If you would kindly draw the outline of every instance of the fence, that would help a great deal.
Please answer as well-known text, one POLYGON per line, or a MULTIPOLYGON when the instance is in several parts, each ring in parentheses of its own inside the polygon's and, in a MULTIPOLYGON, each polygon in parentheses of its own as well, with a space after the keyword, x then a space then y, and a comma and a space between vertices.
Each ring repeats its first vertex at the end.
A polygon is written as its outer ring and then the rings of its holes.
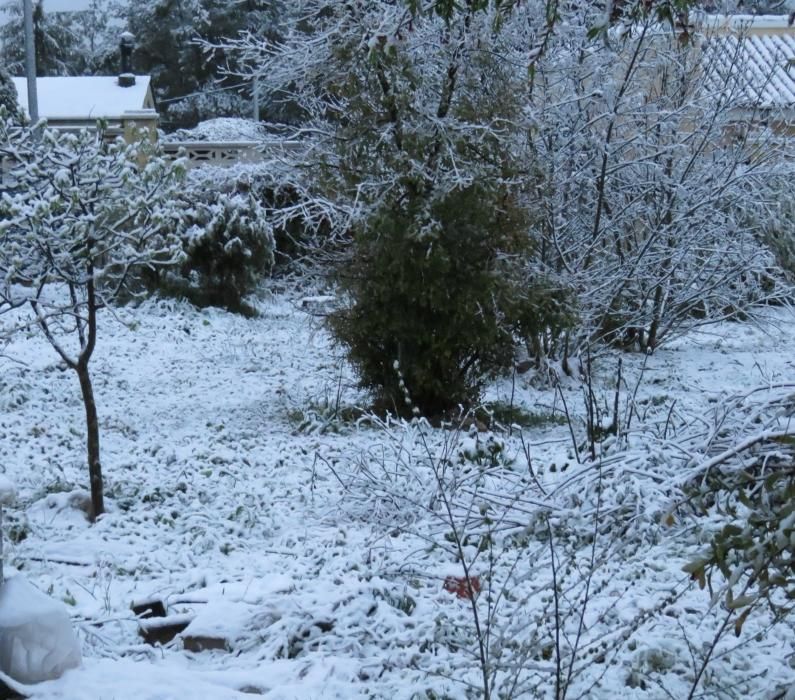
POLYGON ((249 141, 227 142, 212 142, 203 141, 193 142, 161 143, 165 157, 177 158, 182 150, 188 162, 189 167, 197 167, 203 165, 228 166, 238 163, 249 163, 262 161, 296 149, 300 144, 296 141, 284 141, 264 142, 249 141))

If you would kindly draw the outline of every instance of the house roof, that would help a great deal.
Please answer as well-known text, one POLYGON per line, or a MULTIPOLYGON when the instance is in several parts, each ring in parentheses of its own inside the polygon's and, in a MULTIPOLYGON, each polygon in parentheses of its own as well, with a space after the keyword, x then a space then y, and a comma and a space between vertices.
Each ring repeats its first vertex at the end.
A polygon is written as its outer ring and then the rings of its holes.
POLYGON ((735 16, 707 27, 703 45, 708 73, 716 79, 724 79, 729 76, 736 80, 734 102, 765 109, 795 108, 795 28, 788 26, 786 17, 751 17, 735 16))
MULTIPOLYGON (((120 119, 125 113, 140 111, 151 107, 150 76, 136 76, 135 85, 128 87, 120 87, 116 76, 81 76, 77 77, 37 77, 37 88, 38 108, 40 117, 52 120, 72 120, 120 119)), ((27 114, 27 78, 12 78, 16 88, 20 105, 27 114)))

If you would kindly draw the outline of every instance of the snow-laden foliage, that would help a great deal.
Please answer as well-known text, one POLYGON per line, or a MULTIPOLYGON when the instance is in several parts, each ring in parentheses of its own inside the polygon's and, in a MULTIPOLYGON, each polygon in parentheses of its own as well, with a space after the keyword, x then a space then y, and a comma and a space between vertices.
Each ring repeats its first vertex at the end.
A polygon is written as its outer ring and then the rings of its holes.
MULTIPOLYGON (((185 282, 178 290, 200 305, 216 305, 235 311, 245 309, 244 297, 252 293, 269 272, 273 264, 274 238, 272 227, 265 209, 248 191, 227 192, 208 190, 201 192, 192 190, 197 196, 190 201, 182 201, 181 234, 185 256, 180 273, 185 282)), ((167 280, 174 277, 167 272, 167 280)))
MULTIPOLYGON (((82 35, 69 13, 56 13, 51 15, 46 9, 44 0, 34 0, 33 5, 33 20, 35 43, 37 74, 41 76, 77 75, 82 64, 81 49, 82 35)), ((12 0, 4 3, 0 10, 4 21, 0 25, 0 61, 15 75, 25 75, 25 42, 23 4, 12 0)))
POLYGON ((651 348, 689 327, 737 313, 780 294, 777 286, 774 260, 760 239, 772 213, 758 205, 774 197, 773 182, 791 169, 770 130, 741 116, 750 109, 737 88, 743 80, 741 64, 724 73, 701 47, 708 39, 698 35, 683 41, 654 23, 634 24, 626 36, 608 32, 605 46, 583 43, 583 29, 573 29, 537 71, 534 99, 538 104, 536 154, 552 196, 543 197, 543 264, 562 270, 578 289, 584 335, 651 348))
MULTIPOLYGON (((119 69, 118 47, 120 30, 117 24, 111 21, 110 3, 106 0, 87 0, 79 4, 81 9, 64 11, 64 6, 42 0, 33 0, 33 15, 36 44, 37 72, 41 76, 116 74, 119 69)), ((22 3, 15 0, 8 0, 0 9, 0 16, 5 20, 0 27, 0 56, 14 75, 24 75, 25 48, 22 3)))
POLYGON ((307 154, 316 161, 316 191, 343 202, 353 215, 349 223, 351 245, 335 266, 335 277, 344 298, 343 308, 334 314, 330 326, 347 347, 363 381, 390 408, 405 406, 405 385, 413 402, 430 415, 476 400, 484 377, 511 365, 516 334, 537 332, 557 319, 565 327, 566 298, 564 286, 532 272, 527 263, 533 251, 532 218, 528 202, 535 171, 526 146, 528 85, 523 72, 499 57, 513 55, 522 60, 509 34, 494 30, 501 11, 477 2, 467 11, 444 16, 412 16, 403 5, 384 2, 357 6, 308 2, 295 13, 294 31, 269 54, 269 46, 261 44, 262 87, 273 93, 286 92, 305 114, 306 129, 317 134, 318 146, 307 154), (392 366, 399 361, 402 378, 392 366))
POLYGON ((310 193, 304 173, 276 159, 267 159, 260 162, 244 163, 218 168, 207 166, 190 170, 173 205, 179 213, 176 229, 182 241, 184 260, 179 267, 153 271, 146 279, 150 287, 168 295, 183 296, 199 306, 217 306, 244 313, 252 313, 252 308, 246 298, 252 295, 278 264, 282 270, 292 266, 302 267, 300 261, 308 249, 314 250, 333 241, 329 232, 342 214, 334 205, 310 193))
MULTIPOLYGON (((90 282, 100 306, 105 306, 130 288, 136 267, 172 265, 175 261, 174 223, 178 220, 172 203, 178 191, 178 168, 148 151, 144 144, 128 146, 120 141, 109 143, 102 140, 102 134, 85 131, 75 134, 15 127, 10 121, 0 122, 0 151, 11 167, 6 176, 10 186, 4 193, 2 203, 2 299, 4 306, 38 305, 41 318, 48 318, 50 305, 43 290, 49 285, 65 285, 84 290, 90 282)), ((70 308, 80 319, 87 300, 76 298, 70 308)))
POLYGON ((103 131, 74 134, 15 126, 11 120, 0 119, 0 158, 10 166, 4 177, 9 184, 0 201, 0 313, 23 308, 27 312, 17 320, 17 331, 40 329, 63 362, 78 374, 85 406, 88 431, 88 456, 94 517, 104 512, 97 414, 88 366, 97 342, 97 312, 134 291, 138 271, 173 265, 181 260, 183 254, 175 229, 178 218, 173 209, 179 168, 141 147, 103 141, 103 131))
MULTIPOLYGON (((783 297, 780 274, 764 240, 777 194, 774 186, 792 171, 772 131, 756 118, 746 90, 737 89, 743 76, 740 58, 715 61, 709 57, 723 46, 705 37, 691 2, 561 3, 432 3, 350 5, 309 0, 295 7, 292 29, 275 41, 249 36, 222 45, 260 76, 262 88, 301 107, 312 167, 319 173, 317 191, 348 206, 355 239, 368 231, 379 245, 390 227, 405 231, 405 249, 392 248, 391 260, 432 258, 434 235, 452 228, 439 217, 446 198, 470 188, 475 205, 497 217, 490 223, 480 219, 497 251, 519 253, 499 238, 498 232, 517 237, 496 220, 506 215, 526 232, 521 253, 528 290, 535 279, 560 290, 574 290, 577 328, 569 330, 559 307, 522 332, 533 357, 570 357, 598 340, 651 350, 690 327, 749 312, 755 305, 783 297)), ((394 299, 398 314, 412 312, 409 296, 394 299)), ((343 287, 353 269, 368 270, 363 257, 342 274, 343 287)))

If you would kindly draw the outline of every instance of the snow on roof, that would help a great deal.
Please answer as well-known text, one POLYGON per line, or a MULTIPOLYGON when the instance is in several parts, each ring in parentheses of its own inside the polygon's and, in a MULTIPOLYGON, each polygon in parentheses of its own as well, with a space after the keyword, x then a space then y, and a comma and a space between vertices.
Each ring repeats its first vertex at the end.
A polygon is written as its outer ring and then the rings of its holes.
POLYGON ((738 101, 748 105, 767 109, 795 107, 795 32, 781 34, 714 35, 707 38, 704 45, 706 61, 713 76, 737 75, 738 101))
MULTIPOLYGON (((78 77, 45 77, 37 78, 37 91, 39 114, 42 118, 62 120, 92 120, 101 118, 112 119, 120 118, 126 112, 139 111, 145 108, 150 82, 150 76, 137 76, 135 85, 128 87, 119 87, 117 76, 80 76, 78 77)), ((27 79, 14 77, 13 82, 17 91, 20 105, 27 114, 27 79)))
POLYGON ((788 14, 768 15, 757 15, 731 14, 729 15, 705 15, 703 19, 703 25, 712 29, 735 31, 787 30, 790 26, 788 14))

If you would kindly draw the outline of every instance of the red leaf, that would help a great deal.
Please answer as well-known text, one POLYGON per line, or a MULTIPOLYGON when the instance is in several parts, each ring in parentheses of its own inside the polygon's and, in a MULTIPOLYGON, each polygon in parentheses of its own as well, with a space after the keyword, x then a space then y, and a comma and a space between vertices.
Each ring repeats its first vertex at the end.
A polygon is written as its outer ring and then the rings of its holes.
POLYGON ((455 595, 459 598, 465 599, 469 599, 479 593, 481 588, 480 581, 478 576, 463 577, 453 576, 449 576, 445 578, 443 586, 446 591, 455 595))

